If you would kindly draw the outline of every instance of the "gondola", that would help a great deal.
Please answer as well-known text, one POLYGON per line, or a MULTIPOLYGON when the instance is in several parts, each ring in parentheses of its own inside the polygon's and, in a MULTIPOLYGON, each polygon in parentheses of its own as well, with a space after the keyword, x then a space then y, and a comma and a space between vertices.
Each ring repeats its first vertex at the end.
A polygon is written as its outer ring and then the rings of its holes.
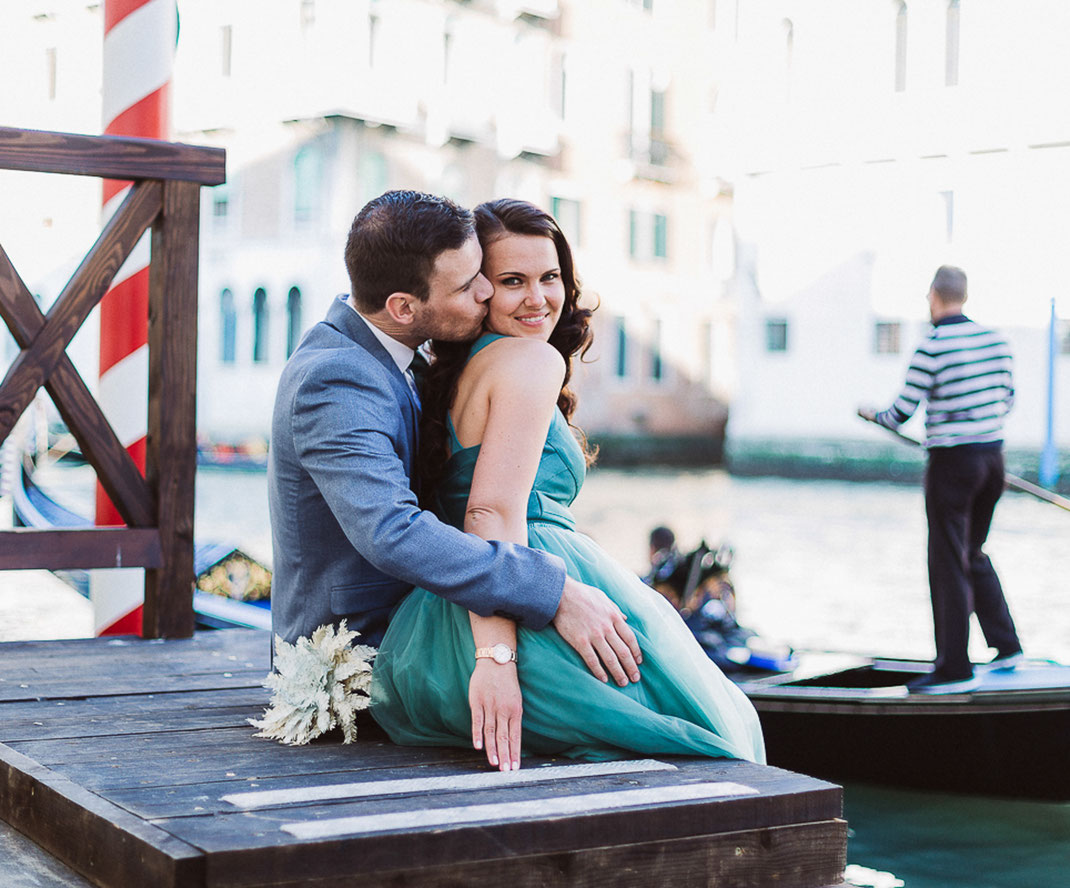
POLYGON ((909 694, 904 683, 932 669, 930 663, 839 654, 801 654, 799 665, 789 673, 745 678, 738 683, 760 712, 770 764, 838 781, 864 781, 905 787, 993 796, 1070 801, 1070 666, 1043 660, 1026 660, 1009 669, 977 668, 978 684, 965 693, 909 694))
POLYGON ((751 699, 761 718, 770 764, 837 781, 865 781, 905 787, 1019 798, 1070 801, 1070 666, 1039 660, 1021 662, 1009 669, 977 668, 978 682, 967 693, 909 694, 905 683, 931 670, 932 663, 846 654, 801 652, 763 640, 757 632, 742 627, 734 620, 735 591, 728 574, 732 548, 724 544, 714 551, 704 542, 686 555, 672 550, 657 553, 645 580, 675 606, 707 654, 751 699))
MULTIPOLYGON (((233 545, 212 541, 197 541, 194 546, 194 568, 196 583, 193 600, 196 629, 250 628, 270 629, 270 570, 233 545)), ((63 506, 33 481, 31 464, 22 459, 13 474, 10 482, 14 516, 18 525, 35 528, 70 528, 91 526, 89 519, 63 506)), ((89 573, 83 569, 54 572, 83 596, 89 597, 89 573)))

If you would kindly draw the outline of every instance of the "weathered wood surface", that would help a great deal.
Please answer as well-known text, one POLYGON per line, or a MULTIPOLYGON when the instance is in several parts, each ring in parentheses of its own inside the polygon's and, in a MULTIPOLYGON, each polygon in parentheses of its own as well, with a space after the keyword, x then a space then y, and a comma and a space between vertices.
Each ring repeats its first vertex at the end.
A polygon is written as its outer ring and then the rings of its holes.
POLYGON ((728 760, 666 757, 584 765, 561 759, 526 759, 520 773, 499 775, 474 750, 397 748, 367 719, 355 745, 333 738, 294 748, 255 738, 245 719, 261 714, 269 694, 259 685, 268 668, 268 633, 228 630, 165 643, 125 639, 0 644, 0 816, 99 885, 209 886, 385 885, 457 886, 507 878, 512 888, 531 886, 822 886, 838 884, 843 870, 846 835, 840 787, 781 770, 728 760))
POLYGON ((139 178, 188 181, 210 186, 225 182, 225 153, 223 149, 162 142, 134 137, 96 136, 0 127, 0 168, 15 170, 70 174, 127 180, 139 178))
POLYGON ((146 637, 189 637, 193 632, 193 516, 194 504, 199 188, 225 182, 225 151, 146 139, 47 132, 0 127, 0 169, 95 176, 134 182, 125 198, 46 316, 40 310, 6 254, 0 247, 0 319, 7 325, 21 350, 0 382, 0 444, 43 386, 97 473, 100 484, 129 529, 151 529, 153 535, 110 537, 72 528, 48 537, 8 533, 0 537, 0 569, 146 567, 142 633, 146 637), (65 352, 90 312, 105 295, 114 277, 151 225, 148 321, 148 422, 144 479, 65 352))

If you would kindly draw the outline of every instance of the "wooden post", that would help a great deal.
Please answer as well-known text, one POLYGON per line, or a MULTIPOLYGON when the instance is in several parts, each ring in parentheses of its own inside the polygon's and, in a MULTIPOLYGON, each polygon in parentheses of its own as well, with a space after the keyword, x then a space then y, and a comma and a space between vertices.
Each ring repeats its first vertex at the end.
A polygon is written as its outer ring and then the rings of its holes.
POLYGON ((142 635, 146 637, 190 637, 194 630, 192 599, 194 579, 193 550, 196 438, 197 283, 199 219, 199 187, 196 183, 164 182, 163 212, 153 228, 149 300, 149 391, 146 471, 149 487, 156 492, 157 521, 163 549, 162 568, 146 571, 142 635))

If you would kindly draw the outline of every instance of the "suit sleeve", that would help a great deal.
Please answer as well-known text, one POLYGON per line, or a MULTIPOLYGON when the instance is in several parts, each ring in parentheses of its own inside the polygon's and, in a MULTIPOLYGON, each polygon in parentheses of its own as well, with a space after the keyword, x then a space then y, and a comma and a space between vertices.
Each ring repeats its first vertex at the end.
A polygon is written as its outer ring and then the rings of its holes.
POLYGON ((557 610, 565 579, 564 563, 556 556, 507 542, 486 541, 439 521, 432 513, 420 509, 401 456, 406 431, 386 378, 360 377, 341 360, 322 364, 307 374, 298 388, 293 409, 293 434, 299 460, 316 484, 353 547, 369 562, 385 574, 424 588, 482 616, 506 616, 532 629, 544 628, 557 610))

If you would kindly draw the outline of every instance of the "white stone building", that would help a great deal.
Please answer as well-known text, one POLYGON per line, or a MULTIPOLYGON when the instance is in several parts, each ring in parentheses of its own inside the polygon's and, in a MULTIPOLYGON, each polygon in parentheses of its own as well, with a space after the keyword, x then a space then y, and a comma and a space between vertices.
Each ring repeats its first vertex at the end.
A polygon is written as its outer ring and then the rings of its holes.
MULTIPOLYGON (((1070 220, 1070 5, 1056 0, 906 0, 761 0, 740 0, 734 56, 720 85, 718 167, 734 184, 733 216, 738 262, 732 290, 740 317, 736 333, 740 372, 728 428, 730 452, 742 455, 773 443, 802 450, 847 442, 880 443, 887 434, 859 421, 853 411, 862 402, 887 407, 899 389, 910 357, 926 328, 928 284, 940 263, 960 264, 969 274, 969 315, 1004 329, 1016 354, 1017 402, 1007 426, 1008 447, 1037 452, 1046 433, 1048 321, 1052 297, 1063 319, 1070 315, 1070 253, 1064 243, 1070 220)), ((1061 321, 1062 353, 1057 359, 1055 429, 1064 453, 1070 444, 1070 344, 1061 321)))
MULTIPOLYGON (((266 436, 277 375, 303 330, 323 317, 329 300, 349 288, 341 255, 350 221, 363 202, 389 188, 406 187, 444 193, 467 205, 498 196, 523 197, 554 211, 571 237, 586 291, 598 299, 596 361, 576 371, 581 423, 596 437, 686 439, 709 452, 716 448, 731 377, 731 313, 709 244, 727 202, 703 144, 712 125, 717 29, 707 4, 662 0, 179 0, 180 26, 172 86, 174 136, 178 141, 223 146, 228 151, 228 184, 202 193, 199 428, 206 437, 232 441, 266 436)), ((85 132, 99 132, 101 6, 84 0, 35 0, 0 9, 2 34, 19 45, 17 54, 0 56, 0 66, 33 82, 27 96, 0 95, 0 124, 85 132)), ((81 246, 76 237, 61 248, 38 250, 33 284, 47 302, 63 283, 48 262, 81 246)), ((70 214, 87 231, 98 219, 92 186, 70 214)))

